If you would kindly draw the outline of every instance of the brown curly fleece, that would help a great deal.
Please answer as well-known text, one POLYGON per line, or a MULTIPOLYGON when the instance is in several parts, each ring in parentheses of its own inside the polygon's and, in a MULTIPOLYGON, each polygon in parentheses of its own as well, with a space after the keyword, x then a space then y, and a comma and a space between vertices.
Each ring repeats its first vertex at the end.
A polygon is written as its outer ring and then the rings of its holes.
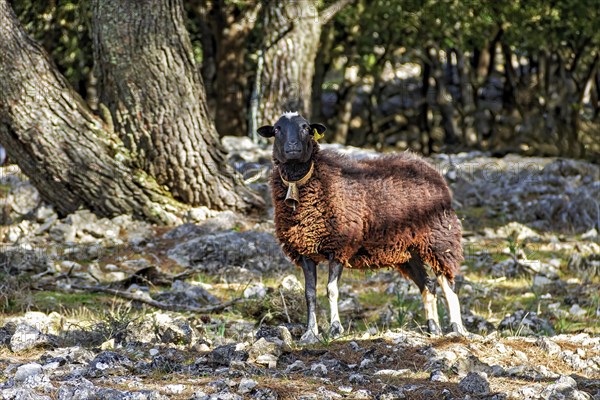
POLYGON ((382 156, 374 159, 356 160, 333 151, 319 149, 319 145, 315 143, 312 155, 314 163, 314 173, 308 182, 300 188, 300 203, 295 210, 283 204, 288 189, 282 181, 280 174, 281 165, 275 159, 271 180, 275 217, 276 234, 285 253, 299 266, 302 254, 318 262, 328 261, 330 255, 348 268, 396 268, 405 275, 403 264, 416 254, 431 266, 436 275, 444 275, 452 281, 458 271, 463 258, 461 243, 461 225, 451 205, 450 192, 442 176, 420 157, 407 153, 382 156))

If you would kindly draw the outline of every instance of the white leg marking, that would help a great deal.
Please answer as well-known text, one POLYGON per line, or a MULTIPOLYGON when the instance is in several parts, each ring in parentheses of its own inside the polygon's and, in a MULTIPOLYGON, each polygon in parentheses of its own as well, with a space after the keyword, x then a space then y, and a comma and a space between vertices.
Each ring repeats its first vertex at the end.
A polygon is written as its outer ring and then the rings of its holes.
POLYGON ((329 304, 330 308, 330 323, 332 327, 336 321, 341 326, 338 308, 338 302, 339 294, 337 280, 332 280, 334 281, 329 282, 327 286, 329 304))
POLYGON ((447 303, 450 318, 450 322, 457 329, 459 334, 466 334, 467 332, 462 323, 459 299, 455 292, 452 289, 448 280, 445 276, 442 275, 437 278, 447 303))
POLYGON ((439 327, 439 317, 437 311, 437 305, 436 298, 435 294, 431 293, 428 288, 425 288, 421 294, 422 296, 422 300, 424 304, 425 312, 425 316, 426 320, 433 320, 439 327))
POLYGON ((318 334, 318 328, 316 314, 314 311, 310 313, 309 317, 308 330, 311 331, 316 337, 318 334))
POLYGON ((327 287, 327 290, 330 308, 330 328, 329 333, 330 337, 335 338, 341 336, 344 330, 340 320, 338 308, 338 302, 339 294, 338 283, 342 275, 343 267, 340 263, 332 259, 329 264, 329 275, 327 287))
POLYGON ((317 321, 316 317, 316 313, 314 312, 309 312, 308 317, 308 324, 306 332, 301 336, 300 343, 303 344, 315 344, 320 342, 319 337, 317 321))

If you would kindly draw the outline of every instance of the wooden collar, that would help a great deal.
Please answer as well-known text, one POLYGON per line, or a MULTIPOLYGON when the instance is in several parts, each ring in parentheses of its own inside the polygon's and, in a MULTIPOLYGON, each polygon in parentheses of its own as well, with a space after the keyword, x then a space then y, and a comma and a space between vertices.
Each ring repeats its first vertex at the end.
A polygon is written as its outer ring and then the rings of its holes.
POLYGON ((280 171, 280 177, 283 182, 288 188, 288 189, 284 203, 289 207, 295 210, 300 201, 299 196, 299 192, 298 188, 306 184, 313 174, 314 170, 314 161, 311 161, 310 169, 305 176, 300 179, 296 181, 288 181, 284 179, 280 171))

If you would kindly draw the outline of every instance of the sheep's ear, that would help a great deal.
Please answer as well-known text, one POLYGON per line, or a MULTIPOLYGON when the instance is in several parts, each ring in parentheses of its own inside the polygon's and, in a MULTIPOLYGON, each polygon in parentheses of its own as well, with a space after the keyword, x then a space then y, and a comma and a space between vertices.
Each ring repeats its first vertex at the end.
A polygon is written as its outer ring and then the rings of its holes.
POLYGON ((273 127, 274 126, 266 125, 259 128, 258 127, 257 133, 261 136, 267 138, 273 137, 274 136, 274 132, 273 127))
POLYGON ((327 128, 323 125, 318 123, 313 123, 315 124, 310 124, 311 132, 311 134, 317 133, 320 135, 323 135, 327 128))

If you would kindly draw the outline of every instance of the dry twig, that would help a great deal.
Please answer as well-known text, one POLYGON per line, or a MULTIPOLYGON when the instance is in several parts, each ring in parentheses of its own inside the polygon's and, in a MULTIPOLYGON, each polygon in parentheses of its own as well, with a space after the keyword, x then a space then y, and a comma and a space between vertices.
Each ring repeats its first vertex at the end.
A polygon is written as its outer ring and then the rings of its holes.
POLYGON ((81 290, 91 292, 97 292, 110 294, 122 298, 143 303, 159 309, 179 312, 186 311, 201 314, 205 314, 217 312, 242 301, 242 298, 238 298, 218 304, 204 307, 197 307, 184 304, 171 304, 158 301, 151 298, 149 294, 142 292, 131 292, 100 286, 93 286, 74 284, 70 284, 68 288, 57 285, 51 285, 53 290, 69 291, 69 289, 76 290, 81 290))

